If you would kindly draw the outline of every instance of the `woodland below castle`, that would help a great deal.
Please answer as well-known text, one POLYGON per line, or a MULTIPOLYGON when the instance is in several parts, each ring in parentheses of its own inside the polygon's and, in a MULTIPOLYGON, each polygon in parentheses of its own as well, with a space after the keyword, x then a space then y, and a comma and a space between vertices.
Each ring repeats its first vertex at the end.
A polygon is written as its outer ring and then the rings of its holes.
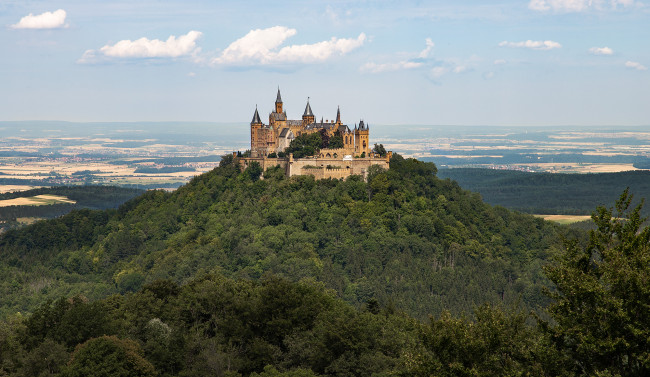
POLYGON ((263 169, 279 165, 284 168, 288 176, 309 174, 319 178, 343 178, 355 174, 365 176, 370 166, 379 165, 387 169, 392 152, 370 150, 369 127, 362 119, 353 129, 342 123, 340 109, 337 109, 336 120, 322 120, 318 123, 308 100, 301 120, 292 120, 287 118, 279 88, 273 110, 269 115, 268 125, 262 122, 257 107, 250 125, 251 135, 251 144, 250 155, 243 159, 247 166, 254 161, 260 164, 263 169), (301 145, 310 143, 309 135, 319 134, 323 143, 318 143, 318 138, 314 137, 318 145, 309 146, 301 150, 301 145))

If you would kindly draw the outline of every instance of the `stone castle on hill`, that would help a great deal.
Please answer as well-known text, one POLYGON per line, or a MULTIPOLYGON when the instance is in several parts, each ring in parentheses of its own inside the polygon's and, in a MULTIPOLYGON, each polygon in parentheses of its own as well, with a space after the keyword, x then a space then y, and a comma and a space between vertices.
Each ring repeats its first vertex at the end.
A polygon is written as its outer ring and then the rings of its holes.
POLYGON ((269 115, 268 125, 263 123, 256 107, 250 126, 251 136, 251 142, 250 155, 242 159, 243 163, 247 166, 254 161, 258 162, 264 170, 277 165, 284 167, 288 176, 297 175, 314 175, 317 179, 326 178, 344 178, 350 175, 361 175, 365 177, 369 167, 373 165, 378 165, 387 169, 392 152, 388 152, 384 157, 371 151, 369 138, 370 134, 369 126, 362 120, 352 129, 341 122, 340 108, 337 109, 336 120, 320 120, 318 123, 308 100, 301 120, 288 120, 278 88, 274 109, 269 115), (343 148, 329 149, 322 149, 315 155, 310 157, 294 158, 292 154, 284 155, 284 151, 297 136, 318 132, 325 133, 330 137, 341 136, 343 148))

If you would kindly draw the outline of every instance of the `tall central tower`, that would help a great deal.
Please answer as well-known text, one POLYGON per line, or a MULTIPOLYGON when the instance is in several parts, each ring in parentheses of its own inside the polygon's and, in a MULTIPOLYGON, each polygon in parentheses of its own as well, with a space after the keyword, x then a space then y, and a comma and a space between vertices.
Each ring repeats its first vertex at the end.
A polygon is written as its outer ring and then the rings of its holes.
POLYGON ((281 114, 283 111, 283 103, 282 101, 279 86, 278 88, 277 95, 275 103, 275 112, 279 114, 281 114))

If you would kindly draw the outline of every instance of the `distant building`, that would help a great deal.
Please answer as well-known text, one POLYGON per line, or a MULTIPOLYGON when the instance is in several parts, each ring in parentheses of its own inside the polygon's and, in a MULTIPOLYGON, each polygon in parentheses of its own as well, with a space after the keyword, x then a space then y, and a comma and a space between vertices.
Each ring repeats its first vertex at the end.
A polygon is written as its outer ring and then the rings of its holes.
POLYGON ((341 122, 340 108, 337 109, 336 120, 315 121, 315 116, 308 100, 301 120, 289 120, 283 107, 281 95, 278 88, 274 109, 269 115, 268 125, 263 123, 256 108, 250 125, 251 137, 251 143, 250 156, 243 159, 246 166, 253 161, 259 162, 265 171, 268 167, 280 165, 285 168, 288 176, 295 175, 310 174, 318 178, 343 178, 353 174, 366 175, 368 168, 372 165, 379 165, 387 169, 389 160, 392 153, 382 156, 371 152, 369 137, 369 127, 362 119, 352 130, 346 125, 341 122), (329 137, 340 136, 343 142, 343 147, 335 149, 323 149, 315 156, 306 158, 294 159, 292 155, 280 158, 272 157, 285 150, 290 144, 292 140, 301 135, 324 131, 329 137))

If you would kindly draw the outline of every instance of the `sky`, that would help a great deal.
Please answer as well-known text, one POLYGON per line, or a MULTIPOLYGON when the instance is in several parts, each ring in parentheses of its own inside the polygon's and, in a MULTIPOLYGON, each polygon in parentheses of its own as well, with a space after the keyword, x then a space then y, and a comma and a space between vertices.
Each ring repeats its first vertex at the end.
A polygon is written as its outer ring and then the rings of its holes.
POLYGON ((333 119, 339 105, 343 122, 352 125, 363 118, 367 124, 402 125, 500 125, 507 126, 572 125, 625 126, 650 125, 650 0, 491 0, 423 1, 399 0, 265 1, 149 0, 0 0, 0 121, 57 120, 83 122, 106 121, 188 121, 249 123, 257 106, 264 121, 272 110, 279 86, 289 119, 300 119, 308 99, 317 118, 333 119))

